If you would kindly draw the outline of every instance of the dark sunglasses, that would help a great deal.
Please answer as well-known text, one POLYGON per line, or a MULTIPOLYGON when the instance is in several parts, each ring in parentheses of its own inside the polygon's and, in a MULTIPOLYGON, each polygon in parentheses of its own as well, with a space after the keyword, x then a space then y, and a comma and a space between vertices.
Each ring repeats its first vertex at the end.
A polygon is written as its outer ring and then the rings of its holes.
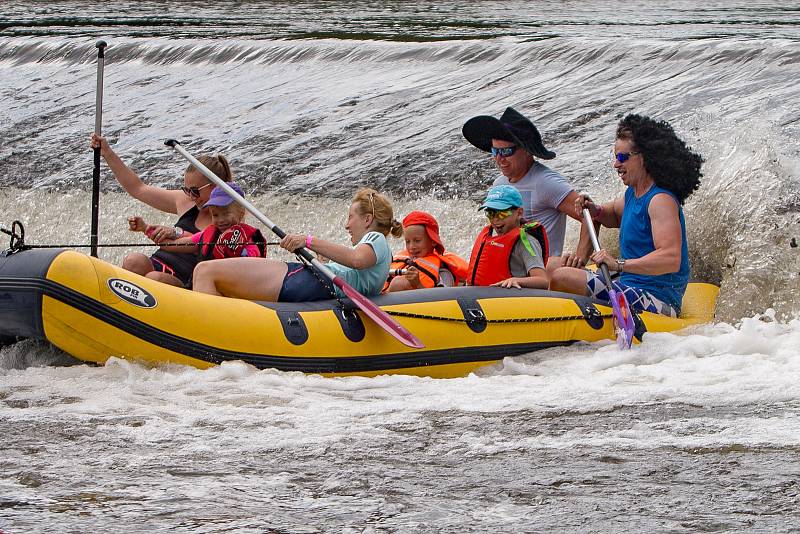
POLYGON ((194 186, 188 187, 184 186, 180 188, 183 193, 192 198, 200 198, 200 191, 205 188, 211 185, 213 185, 209 183, 199 187, 194 186))
POLYGON ((502 220, 507 218, 511 215, 515 208, 510 208, 503 210, 497 210, 486 208, 485 213, 488 219, 492 219, 496 217, 502 220))
POLYGON ((502 156, 503 157, 509 157, 514 154, 518 147, 514 146, 509 147, 491 147, 491 151, 492 157, 502 156))
POLYGON ((620 163, 624 163, 629 160, 631 156, 639 154, 639 152, 632 151, 630 152, 624 152, 614 153, 612 150, 612 157, 620 163))

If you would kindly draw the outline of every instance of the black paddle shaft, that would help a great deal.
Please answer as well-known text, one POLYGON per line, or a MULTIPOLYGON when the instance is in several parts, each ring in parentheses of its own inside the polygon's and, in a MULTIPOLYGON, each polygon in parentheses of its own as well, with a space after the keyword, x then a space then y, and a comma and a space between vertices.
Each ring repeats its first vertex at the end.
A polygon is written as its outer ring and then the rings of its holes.
MULTIPOLYGON (((90 236, 91 252, 91 256, 97 257, 99 224, 100 161, 101 153, 101 149, 98 145, 94 150, 91 210, 91 231, 90 236)), ((107 45, 105 41, 99 40, 96 44, 98 51, 96 101, 95 112, 95 124, 94 133, 99 136, 101 134, 102 120, 103 84, 104 56, 104 51, 107 45)))

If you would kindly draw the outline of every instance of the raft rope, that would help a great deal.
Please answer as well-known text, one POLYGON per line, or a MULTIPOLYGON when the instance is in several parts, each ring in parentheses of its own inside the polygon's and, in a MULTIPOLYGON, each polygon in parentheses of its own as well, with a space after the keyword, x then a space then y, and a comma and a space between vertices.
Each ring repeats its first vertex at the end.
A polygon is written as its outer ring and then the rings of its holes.
MULTIPOLYGON (((575 315, 573 316, 538 317, 528 318, 496 319, 489 319, 485 318, 481 321, 490 324, 519 323, 528 323, 551 322, 574 320, 586 320, 585 316, 581 315, 575 315)), ((393 316, 409 318, 446 321, 451 322, 467 323, 468 319, 460 318, 446 317, 395 311, 383 310, 388 314, 393 316)), ((599 314, 596 316, 604 319, 612 318, 613 314, 599 314)))
MULTIPOLYGON (((23 224, 16 219, 12 224, 11 230, 0 227, 0 231, 10 236, 9 250, 11 254, 30 249, 65 248, 91 248, 90 244, 66 244, 30 245, 25 243, 25 232, 23 224)), ((489 319, 484 317, 483 322, 489 324, 532 323, 566 321, 571 320, 586 320, 583 315, 568 316, 500 319, 489 319)), ((469 322, 464 318, 458 318, 384 310, 389 315, 399 317, 464 323, 469 322)), ((318 272, 301 257, 297 256, 300 261, 307 266, 324 287, 329 288, 331 295, 336 301, 343 313, 348 310, 339 296, 321 277, 318 272)), ((145 246, 187 246, 178 244, 170 244, 158 245, 154 243, 115 243, 111 244, 98 244, 98 248, 130 247, 145 246)), ((598 317, 605 319, 613 318, 612 314, 599 314, 598 317)), ((280 242, 267 242, 266 245, 278 245, 280 242)), ((257 244, 247 242, 242 245, 257 244)), ((199 243, 196 245, 204 245, 208 243, 199 243)))
MULTIPOLYGON (((0 232, 4 233, 10 236, 10 244, 8 249, 11 254, 26 250, 35 249, 74 248, 91 248, 92 244, 56 244, 30 245, 25 243, 25 231, 24 227, 20 221, 16 220, 12 223, 11 230, 0 228, 0 232)), ((155 243, 111 243, 107 244, 97 244, 98 248, 146 247, 150 246, 165 247, 184 247, 189 246, 185 244, 165 243, 160 245, 155 243)), ((239 244, 243 246, 260 244, 256 242, 247 242, 239 244)), ((201 246, 215 244, 200 242, 192 245, 201 246)), ((278 245, 280 242, 266 242, 265 245, 278 245)))

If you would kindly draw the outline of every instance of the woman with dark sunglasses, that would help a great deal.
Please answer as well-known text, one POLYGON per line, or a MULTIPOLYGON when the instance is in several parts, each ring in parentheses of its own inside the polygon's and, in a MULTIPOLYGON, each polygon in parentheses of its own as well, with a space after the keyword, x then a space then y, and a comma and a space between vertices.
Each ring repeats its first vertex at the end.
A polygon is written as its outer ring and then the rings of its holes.
MULTIPOLYGON (((125 164, 109 145, 105 138, 92 134, 90 143, 92 148, 100 147, 100 152, 116 179, 127 193, 138 200, 162 212, 181 215, 174 226, 155 225, 150 237, 157 243, 177 238, 184 234, 195 234, 212 223, 209 209, 201 207, 209 201, 213 188, 211 182, 191 165, 184 172, 183 186, 179 189, 169 189, 145 184, 137 174, 125 164)), ((151 272, 150 278, 159 279, 160 273, 176 277, 186 285, 190 284, 197 259, 196 254, 171 252, 159 250, 150 256, 140 253, 131 253, 124 258, 122 267, 143 276, 151 272)), ((227 183, 233 179, 228 162, 224 156, 201 155, 197 159, 227 183)))
MULTIPOLYGON (((632 309, 677 317, 680 313, 682 298, 688 282, 690 272, 685 224, 682 206, 687 198, 699 187, 703 158, 685 145, 668 123, 637 115, 628 115, 618 125, 613 153, 613 165, 623 183, 627 186, 624 196, 603 204, 597 204, 583 193, 575 202, 576 213, 588 208, 596 227, 602 226, 620 228, 620 257, 616 258, 604 249, 594 254, 591 260, 621 274, 613 283, 615 291, 625 294, 632 309)), ((550 289, 588 295, 601 300, 609 300, 608 289, 600 276, 593 271, 564 267, 552 272, 550 289)))

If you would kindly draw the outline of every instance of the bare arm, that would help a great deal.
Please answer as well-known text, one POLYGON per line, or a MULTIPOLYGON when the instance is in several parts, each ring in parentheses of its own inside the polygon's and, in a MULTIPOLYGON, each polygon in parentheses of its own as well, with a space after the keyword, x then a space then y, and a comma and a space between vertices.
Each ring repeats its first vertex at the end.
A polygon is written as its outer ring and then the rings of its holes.
POLYGON ((193 242, 190 234, 188 237, 183 237, 176 239, 166 239, 160 242, 159 241, 160 250, 177 253, 198 253, 198 245, 193 242))
POLYGON ((539 268, 533 268, 528 271, 528 277, 520 279, 521 281, 520 285, 525 288, 542 289, 548 289, 549 285, 549 278, 546 270, 539 268))
POLYGON ((515 288, 519 289, 523 288, 542 289, 548 289, 549 285, 549 277, 546 270, 541 268, 535 267, 537 268, 531 268, 528 272, 528 276, 524 277, 511 277, 496 283, 491 285, 506 288, 515 288))
POLYGON ((579 198, 579 194, 573 190, 570 192, 558 206, 557 208, 559 211, 580 222, 582 221, 582 217, 576 214, 575 207, 575 201, 579 198))
POLYGON ((599 206, 600 212, 597 216, 593 211, 592 216, 593 220, 597 222, 602 226, 613 228, 619 228, 621 224, 621 220, 624 206, 624 198, 620 197, 610 202, 605 203, 599 206))
MULTIPOLYGON (((573 215, 583 223, 582 214, 583 208, 588 209, 593 220, 603 226, 611 228, 619 228, 624 207, 624 197, 620 197, 612 201, 602 204, 597 204, 585 193, 581 193, 576 196, 573 207, 573 215)), ((585 230, 582 227, 582 237, 585 230)), ((597 224, 594 228, 598 229, 597 224)))
MULTIPOLYGON (((313 238, 312 244, 308 249, 325 257, 339 264, 356 269, 363 269, 368 268, 376 264, 377 257, 371 245, 363 243, 353 248, 337 244, 317 238, 313 238)), ((288 234, 281 241, 280 246, 288 251, 293 252, 297 249, 305 246, 306 236, 298 234, 288 234)))
POLYGON ((177 204, 181 200, 183 195, 182 191, 164 189, 145 184, 137 174, 127 166, 108 144, 105 138, 93 134, 91 140, 92 148, 100 147, 102 155, 117 180, 127 193, 138 200, 162 212, 177 214, 178 210, 177 204))
MULTIPOLYGON (((677 272, 680 268, 681 258, 681 227, 679 217, 678 205, 673 198, 666 194, 661 193, 654 196, 649 205, 648 212, 651 221, 652 233, 655 250, 640 258, 626 259, 623 272, 648 275, 659 275, 677 272)), ((598 263, 604 263, 612 270, 617 270, 616 259, 604 250, 593 255, 592 259, 598 263)))
POLYGON ((580 213, 576 208, 576 202, 581 196, 573 190, 564 199, 558 206, 558 210, 562 212, 581 223, 580 235, 579 240, 574 253, 566 253, 563 255, 564 261, 564 265, 579 268, 584 266, 593 251, 591 241, 588 233, 583 226, 583 219, 580 213))
POLYGON ((656 275, 674 273, 680 270, 682 241, 678 206, 674 199, 666 194, 662 193, 654 196, 649 205, 648 212, 651 222, 653 242, 655 247, 654 251, 640 258, 626 260, 624 271, 637 274, 656 275))

